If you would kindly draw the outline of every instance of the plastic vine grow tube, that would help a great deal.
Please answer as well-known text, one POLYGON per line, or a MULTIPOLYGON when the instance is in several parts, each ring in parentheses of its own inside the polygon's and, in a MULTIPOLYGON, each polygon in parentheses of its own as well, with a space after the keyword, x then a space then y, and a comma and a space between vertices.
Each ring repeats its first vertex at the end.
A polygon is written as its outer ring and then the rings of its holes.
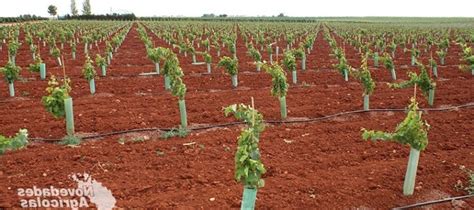
POLYGON ((43 80, 46 78, 46 64, 44 63, 40 63, 40 79, 43 80))
POLYGON ((75 131, 74 122, 73 105, 73 101, 71 97, 67 97, 69 98, 64 99, 65 112, 66 122, 66 127, 67 135, 72 136, 74 135, 75 131))
POLYGON ((374 58, 374 66, 377 67, 379 66, 379 56, 378 52, 375 52, 374 55, 373 60, 374 58))

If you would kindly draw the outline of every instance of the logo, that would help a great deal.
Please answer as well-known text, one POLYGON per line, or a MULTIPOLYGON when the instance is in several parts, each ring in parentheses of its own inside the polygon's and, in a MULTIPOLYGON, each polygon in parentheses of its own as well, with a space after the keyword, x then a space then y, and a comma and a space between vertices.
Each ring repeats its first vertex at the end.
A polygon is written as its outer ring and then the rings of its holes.
POLYGON ((70 208, 74 209, 92 207, 91 204, 95 204, 96 208, 100 210, 108 210, 114 208, 116 203, 116 199, 113 196, 111 191, 94 179, 87 173, 79 174, 81 173, 75 173, 70 175, 69 174, 69 179, 75 181, 77 185, 75 188, 60 188, 53 186, 46 188, 41 188, 34 186, 31 188, 21 188, 17 189, 17 194, 20 198, 20 206, 24 208, 70 208))

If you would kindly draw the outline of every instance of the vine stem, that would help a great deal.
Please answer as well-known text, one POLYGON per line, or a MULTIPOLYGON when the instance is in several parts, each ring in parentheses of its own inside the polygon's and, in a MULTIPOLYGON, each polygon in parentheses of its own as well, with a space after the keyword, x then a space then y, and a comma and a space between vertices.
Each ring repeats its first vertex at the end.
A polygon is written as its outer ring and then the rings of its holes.
POLYGON ((63 66, 62 65, 63 69, 64 79, 66 78, 66 71, 65 66, 66 66, 64 61, 64 57, 62 54, 61 58, 63 66))
POLYGON ((416 91, 417 85, 415 82, 414 87, 414 97, 416 103, 416 91))
POLYGON ((254 99, 255 98, 251 97, 251 103, 253 111, 252 114, 252 123, 255 123, 255 112, 254 99))

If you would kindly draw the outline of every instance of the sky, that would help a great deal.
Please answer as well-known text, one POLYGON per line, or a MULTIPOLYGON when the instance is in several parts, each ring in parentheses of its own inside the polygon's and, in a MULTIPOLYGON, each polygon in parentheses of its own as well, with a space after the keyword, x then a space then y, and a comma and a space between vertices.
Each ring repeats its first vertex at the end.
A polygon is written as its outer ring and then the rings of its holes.
MULTIPOLYGON (((276 15, 283 13, 288 16, 301 16, 305 17, 330 16, 398 16, 421 17, 474 17, 474 0, 454 0, 448 1, 440 0, 436 1, 424 0, 329 0, 322 1, 300 0, 287 1, 275 0, 234 0, 230 1, 220 0, 169 0, 165 1, 161 0, 90 0, 93 14, 102 14, 114 12, 122 13, 125 12, 132 12, 139 16, 183 16, 198 17, 208 13, 221 14, 226 14, 230 16, 269 16, 276 15)), ((0 0, 1 4, 0 11, 0 16, 18 16, 24 14, 33 14, 43 16, 48 16, 47 9, 48 5, 54 5, 58 7, 58 15, 70 14, 70 6, 71 0, 0 0)), ((83 0, 75 0, 78 9, 81 14, 83 0)))

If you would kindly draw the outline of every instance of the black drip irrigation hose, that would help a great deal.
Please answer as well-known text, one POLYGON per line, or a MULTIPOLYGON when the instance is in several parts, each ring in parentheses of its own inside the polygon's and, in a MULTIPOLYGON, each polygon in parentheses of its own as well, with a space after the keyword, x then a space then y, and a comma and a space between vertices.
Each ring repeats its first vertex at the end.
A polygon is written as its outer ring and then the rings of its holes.
POLYGON ((424 206, 429 205, 438 204, 450 201, 451 202, 457 200, 467 199, 470 198, 474 197, 474 194, 470 194, 472 195, 467 195, 455 197, 446 198, 438 200, 428 201, 420 203, 413 204, 401 207, 397 207, 392 209, 393 210, 399 210, 415 208, 424 206))
MULTIPOLYGON (((308 123, 326 120, 329 119, 341 116, 363 113, 376 112, 405 112, 407 109, 401 109, 394 108, 390 109, 381 109, 359 110, 343 112, 334 114, 321 117, 306 119, 284 120, 269 120, 264 123, 271 124, 283 124, 304 123, 308 123)), ((132 133, 144 132, 153 131, 168 131, 175 130, 175 128, 140 128, 138 129, 134 129, 118 131, 100 134, 82 137, 83 140, 90 139, 94 139, 117 135, 132 133)), ((211 125, 192 128, 188 128, 188 131, 193 131, 206 130, 214 128, 220 128, 227 127, 244 124, 244 122, 232 122, 230 123, 224 123, 211 125)), ((474 101, 466 104, 461 105, 442 108, 427 108, 421 109, 419 110, 425 112, 434 111, 448 111, 463 108, 467 108, 474 107, 474 101)), ((56 139, 34 138, 30 138, 31 142, 32 141, 55 142, 62 141, 62 139, 56 139)))

